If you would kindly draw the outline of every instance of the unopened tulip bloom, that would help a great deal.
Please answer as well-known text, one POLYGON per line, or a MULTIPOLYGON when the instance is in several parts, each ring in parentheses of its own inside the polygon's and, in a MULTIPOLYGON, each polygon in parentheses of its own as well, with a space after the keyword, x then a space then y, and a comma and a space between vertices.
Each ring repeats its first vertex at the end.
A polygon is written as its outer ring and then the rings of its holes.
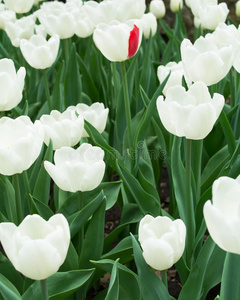
POLYGON ((114 21, 109 24, 99 24, 94 31, 93 35, 93 39, 97 47, 108 60, 113 61, 120 61, 118 62, 124 61, 134 56, 138 50, 140 45, 141 41, 142 32, 138 25, 136 25, 133 20, 122 23, 114 21))
POLYGON ((179 11, 179 7, 181 9, 183 5, 183 0, 170 0, 170 8, 172 12, 176 13, 179 11))
MULTIPOLYGON (((96 102, 89 106, 83 103, 80 103, 76 106, 71 106, 67 108, 67 110, 74 111, 78 115, 87 121, 93 126, 101 133, 103 132, 106 126, 107 119, 109 111, 109 109, 104 107, 103 103, 96 102)), ((89 136, 85 130, 85 128, 83 132, 83 137, 87 137, 89 136)))
POLYGON ((44 69, 48 68, 53 64, 56 59, 58 52, 59 48, 60 40, 58 35, 53 35, 48 41, 41 35, 33 35, 29 40, 23 39, 21 40, 20 44, 20 48, 23 55, 25 59, 28 63, 31 66, 36 69, 44 69))
POLYGON ((47 146, 51 138, 53 145, 53 149, 55 150, 60 148, 64 146, 70 146, 68 147, 74 146, 79 142, 82 136, 83 131, 84 121, 82 117, 76 115, 74 111, 67 110, 62 113, 56 110, 52 110, 50 115, 41 115, 40 121, 43 127, 44 131, 44 141, 47 146))
POLYGON ((60 39, 64 39, 72 37, 74 35, 76 27, 76 22, 75 18, 73 14, 73 11, 76 7, 70 4, 56 1, 53 2, 45 2, 41 5, 40 10, 37 11, 37 16, 41 24, 45 27, 48 34, 52 36, 56 34, 59 35, 60 39))
POLYGON ((5 5, 11 10, 17 13, 25 13, 30 11, 33 5, 34 1, 35 0, 4 0, 5 5))
POLYGON ((212 100, 207 87, 204 83, 199 81, 190 86, 189 90, 187 91, 181 86, 170 87, 166 93, 166 97, 165 102, 163 96, 158 97, 157 102, 157 107, 160 118, 165 128, 171 133, 177 136, 195 140, 203 139, 209 134, 219 116, 224 105, 224 98, 221 94, 214 93, 212 100))
POLYGON ((221 177, 214 181, 212 188, 212 204, 210 200, 205 203, 203 211, 207 227, 210 234, 215 243, 222 249, 226 251, 231 253, 240 254, 240 238, 239 234, 240 226, 240 217, 239 213, 240 205, 239 197, 240 193, 240 175, 235 179, 228 177, 221 177))
POLYGON ((23 39, 29 39, 34 33, 35 22, 35 18, 33 15, 29 15, 31 16, 23 17, 14 22, 9 21, 5 23, 5 30, 12 43, 13 46, 18 47, 20 46, 20 40, 23 39))
POLYGON ((154 218, 149 215, 147 215, 140 221, 138 235, 139 233, 139 241, 143 250, 143 256, 147 264, 153 268, 157 270, 165 270, 173 266, 181 257, 184 251, 185 246, 186 232, 186 227, 183 221, 179 219, 173 221, 167 217, 161 217, 161 216, 154 218))
POLYGON ((237 1, 235 5, 235 10, 236 16, 240 18, 240 1, 237 1))
POLYGON ((7 9, 5 5, 1 3, 0 4, 0 29, 5 29, 5 26, 6 22, 10 21, 11 22, 15 22, 16 20, 16 16, 15 12, 14 12, 11 10, 7 9))
POLYGON ((55 165, 47 161, 44 162, 44 166, 46 170, 59 188, 65 191, 73 192, 80 191, 89 191, 95 189, 101 182, 103 178, 105 170, 105 164, 103 160, 104 152, 101 148, 93 146, 84 142, 79 148, 75 149, 68 147, 64 147, 57 149, 54 155, 54 161, 55 165))
POLYGON ((122 1, 116 0, 111 0, 114 6, 114 10, 116 11, 116 17, 115 19, 121 22, 125 22, 132 19, 141 19, 146 9, 146 5, 145 0, 120 0, 122 1))
POLYGON ((149 8, 151 13, 152 12, 158 20, 159 19, 160 19, 164 17, 166 13, 166 8, 164 3, 163 0, 151 0, 149 8))
POLYGON ((156 34, 157 28, 157 21, 155 15, 150 12, 148 13, 143 15, 141 19, 142 25, 143 34, 146 40, 147 39, 148 39, 151 33, 152 37, 153 36, 156 34))
POLYGON ((18 227, 12 223, 0 223, 0 240, 6 254, 16 270, 20 272, 25 276, 34 280, 41 280, 45 279, 58 271, 59 268, 63 263, 66 257, 70 241, 70 232, 68 223, 65 217, 61 214, 57 214, 53 216, 47 221, 38 215, 28 215, 18 227))
POLYGON ((0 120, 0 162, 1 160, 0 169, 0 174, 7 175, 11 175, 21 173, 29 168, 39 156, 42 147, 43 141, 43 130, 39 121, 35 121, 33 124, 28 116, 21 116, 15 119, 12 119, 8 117, 2 117, 0 120))
POLYGON ((0 60, 0 111, 3 111, 10 110, 15 107, 19 104, 22 98, 22 92, 24 85, 24 81, 26 73, 25 67, 21 67, 16 73, 16 70, 13 61, 10 59, 5 58, 0 60))
POLYGON ((162 83, 169 74, 171 72, 170 76, 163 89, 163 94, 166 95, 166 92, 169 87, 178 85, 182 85, 183 75, 188 86, 189 88, 192 83, 185 73, 182 64, 181 60, 179 63, 173 62, 171 62, 167 63, 164 67, 163 65, 159 66, 157 70, 157 74, 160 84, 162 84, 162 83))
POLYGON ((189 78, 194 82, 198 81, 202 81, 208 86, 218 83, 222 79, 226 76, 232 66, 233 60, 234 46, 231 44, 225 44, 219 45, 216 40, 213 34, 208 34, 204 37, 199 37, 193 45, 190 40, 184 39, 181 45, 181 54, 183 65, 184 70, 189 78))

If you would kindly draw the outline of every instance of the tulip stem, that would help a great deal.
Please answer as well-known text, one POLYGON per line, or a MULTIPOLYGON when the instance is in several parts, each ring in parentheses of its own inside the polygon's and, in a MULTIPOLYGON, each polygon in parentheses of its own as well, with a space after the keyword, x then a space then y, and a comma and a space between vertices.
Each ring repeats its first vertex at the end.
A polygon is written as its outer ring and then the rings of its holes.
POLYGON ((23 174, 23 179, 25 188, 25 192, 27 195, 27 199, 30 213, 32 213, 31 209, 32 211, 31 195, 30 197, 31 192, 29 182, 27 171, 23 171, 22 176, 23 174))
POLYGON ((167 289, 168 287, 167 272, 167 270, 161 270, 161 277, 162 281, 166 287, 167 289))
POLYGON ((40 280, 41 289, 42 295, 42 300, 46 300, 50 299, 48 298, 48 294, 47 281, 45 278, 44 280, 40 280))
POLYGON ((20 224, 23 219, 23 214, 21 198, 20 187, 19 183, 19 179, 18 174, 14 174, 13 177, 13 182, 15 193, 15 200, 17 212, 18 218, 18 223, 20 224))
POLYGON ((124 98, 125 108, 126 118, 128 133, 128 137, 129 145, 130 149, 133 149, 133 140, 131 119, 131 115, 130 106, 128 89, 127 80, 127 75, 124 61, 120 62, 121 66, 123 87, 124 98))
POLYGON ((190 139, 186 139, 186 160, 185 164, 186 172, 186 222, 187 234, 186 247, 187 261, 190 266, 190 261, 192 252, 192 248, 195 236, 195 225, 194 210, 192 198, 191 187, 191 141, 190 139))
POLYGON ((51 104, 51 100, 50 96, 49 87, 47 76, 46 70, 44 68, 42 71, 44 82, 45 92, 48 104, 49 110, 50 113, 52 109, 51 104))
MULTIPOLYGON (((84 226, 83 224, 79 231, 78 236, 78 249, 79 257, 80 257, 83 244, 84 236, 84 226)), ((79 211, 83 209, 84 205, 83 206, 82 192, 80 191, 78 191, 78 207, 79 211)))

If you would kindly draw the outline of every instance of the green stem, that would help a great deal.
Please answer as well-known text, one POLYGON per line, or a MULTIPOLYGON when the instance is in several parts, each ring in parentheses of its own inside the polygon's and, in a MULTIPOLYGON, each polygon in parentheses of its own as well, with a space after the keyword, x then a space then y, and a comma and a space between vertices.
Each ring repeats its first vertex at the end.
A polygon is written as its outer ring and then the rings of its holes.
POLYGON ((125 63, 123 60, 121 63, 120 61, 122 74, 123 86, 124 99, 125 107, 125 111, 127 124, 128 134, 129 147, 132 149, 133 149, 133 137, 132 132, 131 115, 130 106, 128 90, 127 80, 127 76, 125 67, 125 63))
POLYGON ((42 295, 42 300, 46 300, 50 299, 48 298, 48 294, 47 281, 45 278, 44 280, 40 280, 41 289, 42 295))
POLYGON ((161 277, 162 281, 166 287, 167 289, 168 287, 167 272, 167 270, 162 270, 161 273, 161 277))
POLYGON ((13 177, 13 183, 15 191, 15 200, 17 212, 18 218, 18 223, 20 224, 23 219, 23 214, 21 198, 20 187, 19 183, 19 179, 18 174, 14 174, 13 177))
POLYGON ((50 96, 49 87, 47 76, 45 68, 44 70, 42 70, 43 77, 44 81, 45 92, 48 104, 49 110, 50 113, 52 109, 50 96))
MULTIPOLYGON (((84 224, 80 229, 79 233, 78 234, 78 249, 79 257, 80 257, 83 244, 84 236, 84 224)), ((82 210, 84 206, 82 196, 82 192, 80 191, 78 191, 78 209, 79 211, 82 210)))
POLYGON ((70 52, 69 48, 69 44, 68 39, 63 39, 64 56, 66 65, 67 65, 69 56, 69 52, 70 52))
POLYGON ((27 173, 27 171, 23 171, 22 176, 23 174, 23 178, 25 189, 25 191, 27 196, 28 206, 30 213, 32 213, 31 209, 32 207, 31 197, 30 195, 31 193, 29 181, 27 173))
POLYGON ((191 140, 187 139, 186 140, 186 162, 185 166, 186 170, 186 215, 187 213, 186 222, 187 234, 186 243, 186 247, 187 261, 190 266, 190 262, 195 235, 195 223, 194 210, 192 198, 191 187, 191 140))

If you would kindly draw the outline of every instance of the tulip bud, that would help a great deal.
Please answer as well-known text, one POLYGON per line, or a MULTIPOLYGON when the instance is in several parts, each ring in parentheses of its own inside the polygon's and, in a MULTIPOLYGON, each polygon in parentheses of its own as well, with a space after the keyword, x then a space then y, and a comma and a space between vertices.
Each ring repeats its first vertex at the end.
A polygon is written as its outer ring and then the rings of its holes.
POLYGON ((148 39, 150 35, 150 32, 153 37, 156 33, 157 29, 157 21, 155 15, 150 12, 148 13, 143 15, 141 19, 142 25, 143 34, 146 40, 147 39, 148 39))
POLYGON ((158 20, 159 19, 160 19, 164 17, 166 13, 166 8, 164 3, 163 0, 151 0, 149 8, 151 13, 152 12, 158 20))
POLYGON ((117 21, 113 21, 108 24, 99 24, 94 31, 93 35, 93 39, 95 44, 102 53, 108 60, 113 61, 120 61, 118 62, 124 61, 134 56, 138 50, 141 42, 141 30, 137 24, 136 24, 131 20, 124 23, 121 23, 117 21))
POLYGON ((44 166, 46 170, 59 188, 65 191, 73 192, 80 191, 89 191, 95 189, 101 182, 103 178, 105 170, 105 164, 103 160, 104 152, 101 148, 97 147, 93 147, 91 144, 83 143, 79 148, 75 149, 68 147, 64 147, 57 149, 54 155, 54 159, 55 165, 47 161, 44 162, 44 166))
POLYGON ((6 7, 13 11, 17 13, 25 13, 30 11, 33 5, 34 1, 35 0, 23 0, 25 1, 19 0, 4 0, 6 7))
POLYGON ((59 268, 63 263, 66 257, 70 241, 70 232, 68 223, 65 217, 61 214, 56 214, 46 221, 38 215, 28 215, 18 227, 12 223, 0 223, 0 240, 5 251, 9 259, 17 271, 21 272, 25 276, 34 280, 41 280, 45 279, 58 271, 59 268))
POLYGON ((173 221, 167 217, 161 217, 161 216, 154 218, 150 215, 146 215, 140 222, 139 227, 139 241, 143 250, 143 256, 148 265, 157 270, 165 270, 171 267, 179 260, 182 255, 184 251, 185 245, 186 231, 186 227, 183 221, 179 219, 173 221))
POLYGON ((235 9, 236 15, 239 19, 240 17, 240 1, 237 1, 235 5, 235 9))
POLYGON ((170 10, 175 13, 176 13, 179 11, 179 7, 181 10, 183 5, 183 0, 170 0, 170 10))
POLYGON ((33 35, 29 40, 23 39, 21 40, 20 44, 20 48, 23 55, 25 59, 28 63, 31 66, 36 69, 44 69, 48 68, 53 64, 56 59, 58 52, 59 48, 60 40, 58 35, 53 35, 48 41, 41 35, 33 35))
MULTIPOLYGON (((80 117, 87 121, 93 126, 101 133, 103 132, 106 126, 109 109, 104 107, 103 103, 96 102, 89 106, 83 103, 80 103, 76 106, 71 106, 67 108, 67 111, 72 111, 80 117)), ((85 137, 90 137, 84 128, 82 136, 85 137)))
POLYGON ((221 177, 214 181, 212 188, 212 204, 209 199, 205 204, 203 210, 204 216, 208 230, 212 238, 217 245, 222 249, 226 251, 231 253, 240 254, 240 242, 239 229, 240 217, 239 213, 240 209, 240 203, 239 199, 240 191, 240 175, 235 179, 228 177, 221 177))
POLYGON ((157 102, 157 107, 160 118, 163 124, 168 131, 173 134, 180 137, 184 136, 188 139, 198 140, 204 138, 209 134, 220 114, 225 102, 224 98, 222 95, 215 93, 212 100, 207 87, 204 83, 199 81, 190 86, 189 90, 187 91, 181 86, 170 87, 166 93, 166 98, 164 102, 163 96, 158 97, 157 102))

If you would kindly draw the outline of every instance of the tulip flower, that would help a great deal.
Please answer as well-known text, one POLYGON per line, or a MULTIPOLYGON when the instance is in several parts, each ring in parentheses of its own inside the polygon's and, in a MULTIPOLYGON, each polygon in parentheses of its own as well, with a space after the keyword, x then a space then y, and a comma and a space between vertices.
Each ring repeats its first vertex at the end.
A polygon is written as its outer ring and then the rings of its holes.
POLYGON ((157 21, 155 15, 150 12, 148 13, 143 15, 141 19, 142 25, 143 34, 146 40, 147 39, 148 39, 151 33, 152 37, 153 36, 156 34, 157 28, 157 21))
POLYGON ((16 73, 16 70, 13 61, 10 59, 0 59, 0 111, 3 111, 10 110, 15 107, 19 104, 22 98, 22 92, 24 85, 24 81, 26 73, 25 67, 21 67, 16 73))
POLYGON ((36 69, 44 69, 48 68, 53 64, 56 59, 58 53, 60 40, 58 35, 53 35, 48 41, 41 35, 34 35, 29 39, 30 40, 22 39, 20 43, 20 48, 23 55, 29 65, 36 69))
POLYGON ((159 66, 157 70, 157 74, 160 84, 164 81, 164 80, 169 74, 171 72, 170 76, 164 87, 163 92, 164 95, 166 95, 166 91, 167 91, 169 87, 178 85, 182 85, 182 80, 184 75, 184 77, 186 82, 189 88, 192 83, 185 73, 183 67, 181 60, 179 63, 173 62, 171 62, 167 63, 164 67, 163 65, 159 66))
POLYGON ((240 241, 239 230, 240 218, 239 214, 240 204, 239 198, 240 190, 240 175, 235 179, 229 177, 221 177, 214 181, 212 188, 212 204, 209 199, 205 204, 203 210, 204 216, 208 230, 212 238, 217 245, 224 250, 231 253, 240 254, 240 241))
POLYGON ((4 0, 6 7, 13 11, 17 13, 25 13, 30 11, 34 3, 34 0, 4 0))
POLYGON ((41 125, 39 121, 37 121, 33 124, 28 116, 21 116, 15 119, 12 119, 8 117, 2 117, 0 120, 0 162, 1 160, 0 169, 0 174, 7 175, 11 175, 21 173, 26 170, 32 165, 39 155, 42 147, 43 139, 43 131, 41 125))
POLYGON ((235 5, 235 12, 237 17, 240 18, 240 1, 237 1, 235 5))
POLYGON ((179 11, 179 7, 181 9, 183 5, 183 0, 170 0, 170 10, 175 13, 176 13, 179 11))
POLYGON ((72 37, 74 35, 76 27, 76 21, 73 14, 73 11, 76 7, 67 3, 63 3, 56 1, 53 2, 45 2, 41 5, 40 10, 37 11, 37 16, 40 22, 46 29, 46 30, 51 37, 56 34, 59 35, 60 39, 64 39, 72 37))
POLYGON ((20 40, 23 39, 28 39, 34 34, 35 20, 35 16, 31 15, 30 16, 24 17, 14 22, 9 21, 5 23, 5 30, 7 34, 10 39, 13 46, 15 47, 19 47, 20 45, 20 40))
POLYGON ((79 142, 82 136, 84 124, 84 121, 82 117, 76 115, 74 111, 67 110, 62 113, 56 110, 52 110, 50 115, 41 115, 40 121, 43 127, 44 131, 44 141, 47 146, 51 138, 53 145, 53 149, 55 150, 60 148, 64 146, 70 146, 68 147, 74 146, 79 142))
POLYGON ((202 82, 196 82, 186 91, 184 87, 180 86, 170 87, 166 93, 166 97, 165 102, 163 96, 158 97, 157 102, 157 107, 160 118, 163 124, 168 131, 173 134, 180 137, 184 136, 188 139, 198 140, 204 138, 209 134, 220 114, 225 102, 223 96, 217 93, 214 94, 212 100, 206 85, 202 82))
MULTIPOLYGON (((101 133, 103 132, 106 126, 107 119, 109 111, 109 109, 104 107, 103 103, 96 102, 89 106, 83 103, 80 103, 76 106, 71 106, 67 108, 67 112, 69 110, 74 112, 81 117, 90 123, 101 133)), ((84 128, 82 136, 84 137, 88 137, 89 136, 85 130, 84 128)))
POLYGON ((0 29, 5 29, 5 26, 6 22, 10 21, 11 22, 15 22, 16 20, 16 16, 15 12, 14 12, 11 10, 7 9, 5 5, 1 3, 0 4, 0 29))
POLYGON ((109 24, 99 24, 94 31, 93 36, 94 42, 97 47, 108 60, 113 61, 120 61, 118 62, 124 61, 134 56, 138 50, 141 42, 141 30, 138 25, 136 25, 133 20, 122 23, 114 21, 109 24))
POLYGON ((194 82, 198 81, 202 81, 208 86, 218 83, 222 79, 226 76, 230 69, 232 65, 234 48, 232 44, 225 44, 219 45, 216 40, 213 34, 208 34, 204 37, 200 36, 193 45, 190 40, 184 39, 181 45, 181 54, 183 65, 184 70, 188 77, 194 82))
POLYGON ((152 0, 150 3, 149 10, 154 14, 157 19, 160 19, 164 17, 166 13, 166 8, 164 3, 163 0, 152 0))
POLYGON ((141 19, 146 9, 146 5, 145 0, 120 0, 122 1, 116 0, 111 0, 114 6, 114 10, 116 13, 116 17, 115 19, 121 22, 125 22, 132 19, 141 19))
POLYGON ((149 215, 147 215, 140 221, 138 235, 139 233, 139 241, 143 250, 143 256, 147 264, 153 268, 157 270, 165 270, 173 266, 181 257, 184 251, 185 245, 186 232, 186 228, 184 222, 180 219, 172 221, 169 217, 163 217, 159 216, 155 218, 149 215))
POLYGON ((103 160, 104 152, 101 148, 97 147, 93 147, 91 144, 83 143, 79 148, 75 149, 68 147, 64 147, 57 149, 54 155, 54 159, 55 165, 47 161, 44 162, 44 166, 46 170, 59 188, 65 191, 73 192, 80 191, 88 191, 92 190, 98 186, 102 181, 105 170, 105 164, 103 160))
POLYGON ((65 217, 61 214, 56 214, 46 221, 38 215, 28 215, 17 228, 15 224, 6 222, 0 224, 0 240, 6 254, 16 270, 20 272, 25 276, 34 280, 41 280, 45 279, 58 271, 59 268, 63 263, 66 257, 70 241, 70 232, 68 223, 65 217))

